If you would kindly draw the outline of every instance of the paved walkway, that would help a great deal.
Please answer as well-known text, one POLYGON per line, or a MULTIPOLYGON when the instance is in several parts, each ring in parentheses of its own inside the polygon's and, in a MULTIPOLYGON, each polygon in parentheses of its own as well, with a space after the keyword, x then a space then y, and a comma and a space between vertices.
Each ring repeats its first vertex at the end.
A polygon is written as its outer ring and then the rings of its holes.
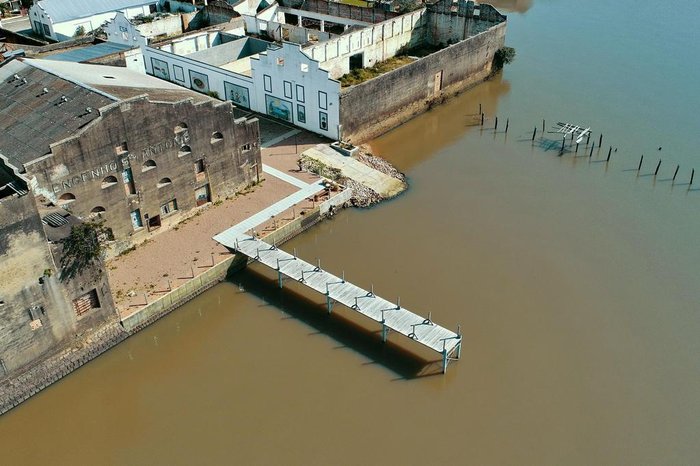
POLYGON ((243 234, 269 220, 274 216, 277 216, 305 199, 326 189, 322 179, 317 182, 308 184, 296 192, 251 216, 245 220, 226 230, 214 236, 213 239, 219 243, 226 244, 243 234))
POLYGON ((304 181, 287 174, 270 166, 266 164, 263 164, 263 172, 275 177, 279 179, 295 186, 299 188, 304 188, 308 186, 308 183, 304 182, 304 181))

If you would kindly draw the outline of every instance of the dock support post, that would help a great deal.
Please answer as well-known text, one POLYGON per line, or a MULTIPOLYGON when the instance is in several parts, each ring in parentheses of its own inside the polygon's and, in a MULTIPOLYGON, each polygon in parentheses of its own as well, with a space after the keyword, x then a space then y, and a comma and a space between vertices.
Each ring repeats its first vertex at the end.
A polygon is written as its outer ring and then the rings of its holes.
POLYGON ((532 142, 534 142, 536 135, 537 131, 537 127, 535 127, 533 131, 532 140, 532 142))
POLYGON ((385 343, 387 342, 388 329, 385 323, 384 318, 381 323, 382 323, 382 342, 385 343))
POLYGON ((673 177, 672 181, 674 184, 679 170, 679 165, 677 165, 677 169, 676 167, 673 177))
POLYGON ((280 289, 283 288, 283 277, 281 272, 278 267, 278 284, 280 289))
POLYGON ((447 352, 446 349, 443 349, 442 352, 442 373, 445 374, 447 370, 448 360, 447 352))
POLYGON ((461 356, 462 335, 461 332, 461 325, 458 325, 457 333, 459 338, 459 342, 457 346, 457 351, 456 356, 458 360, 461 356))
POLYGON ((328 292, 327 296, 327 306, 328 314, 331 314, 332 312, 332 308, 333 302, 328 292))

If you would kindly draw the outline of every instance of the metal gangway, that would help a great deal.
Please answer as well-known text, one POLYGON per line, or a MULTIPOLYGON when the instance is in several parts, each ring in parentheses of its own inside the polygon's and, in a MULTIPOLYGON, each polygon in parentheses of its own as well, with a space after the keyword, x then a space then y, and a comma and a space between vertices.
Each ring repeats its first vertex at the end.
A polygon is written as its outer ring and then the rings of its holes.
POLYGON ((267 243, 253 236, 232 228, 214 237, 215 240, 234 252, 243 254, 251 259, 277 271, 279 287, 283 288, 283 278, 288 277, 326 296, 327 310, 331 314, 334 303, 340 303, 382 325, 382 341, 386 343, 389 331, 394 331, 442 355, 442 373, 446 372, 449 361, 459 359, 461 351, 462 336, 459 327, 457 333, 433 323, 430 313, 428 319, 418 315, 401 306, 400 301, 393 303, 376 295, 373 289, 366 290, 346 281, 344 275, 339 277, 321 269, 320 262, 316 265, 311 264, 273 245, 267 243))

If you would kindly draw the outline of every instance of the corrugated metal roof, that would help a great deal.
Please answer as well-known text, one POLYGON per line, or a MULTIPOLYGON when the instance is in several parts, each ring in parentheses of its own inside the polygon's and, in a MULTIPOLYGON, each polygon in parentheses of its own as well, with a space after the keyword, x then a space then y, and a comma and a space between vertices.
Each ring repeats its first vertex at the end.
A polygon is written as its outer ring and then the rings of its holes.
POLYGON ((126 8, 130 8, 159 3, 159 0, 58 0, 41 0, 35 3, 47 13, 54 23, 58 23, 75 19, 87 17, 103 13, 122 10, 126 8))
POLYGON ((77 48, 69 51, 48 56, 47 59, 60 61, 75 62, 82 62, 101 57, 129 49, 133 47, 125 45, 110 42, 106 42, 87 47, 77 48))
POLYGON ((7 157, 13 166, 20 168, 25 164, 50 152, 49 145, 73 135, 77 130, 99 116, 98 109, 115 102, 104 95, 17 60, 13 60, 0 66, 0 115, 0 153, 7 157), (91 113, 86 110, 91 107, 91 113))

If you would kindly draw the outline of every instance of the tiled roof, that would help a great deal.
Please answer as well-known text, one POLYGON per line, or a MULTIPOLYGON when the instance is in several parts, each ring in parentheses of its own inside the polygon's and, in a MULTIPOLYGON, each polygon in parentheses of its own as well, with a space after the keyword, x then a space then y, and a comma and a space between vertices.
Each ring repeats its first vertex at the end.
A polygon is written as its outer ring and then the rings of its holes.
POLYGON ((4 155, 12 165, 21 170, 25 164, 50 152, 49 145, 71 136, 79 129, 100 115, 98 109, 115 102, 105 95, 32 66, 16 59, 5 63, 0 68, 0 147, 0 153, 4 155))

